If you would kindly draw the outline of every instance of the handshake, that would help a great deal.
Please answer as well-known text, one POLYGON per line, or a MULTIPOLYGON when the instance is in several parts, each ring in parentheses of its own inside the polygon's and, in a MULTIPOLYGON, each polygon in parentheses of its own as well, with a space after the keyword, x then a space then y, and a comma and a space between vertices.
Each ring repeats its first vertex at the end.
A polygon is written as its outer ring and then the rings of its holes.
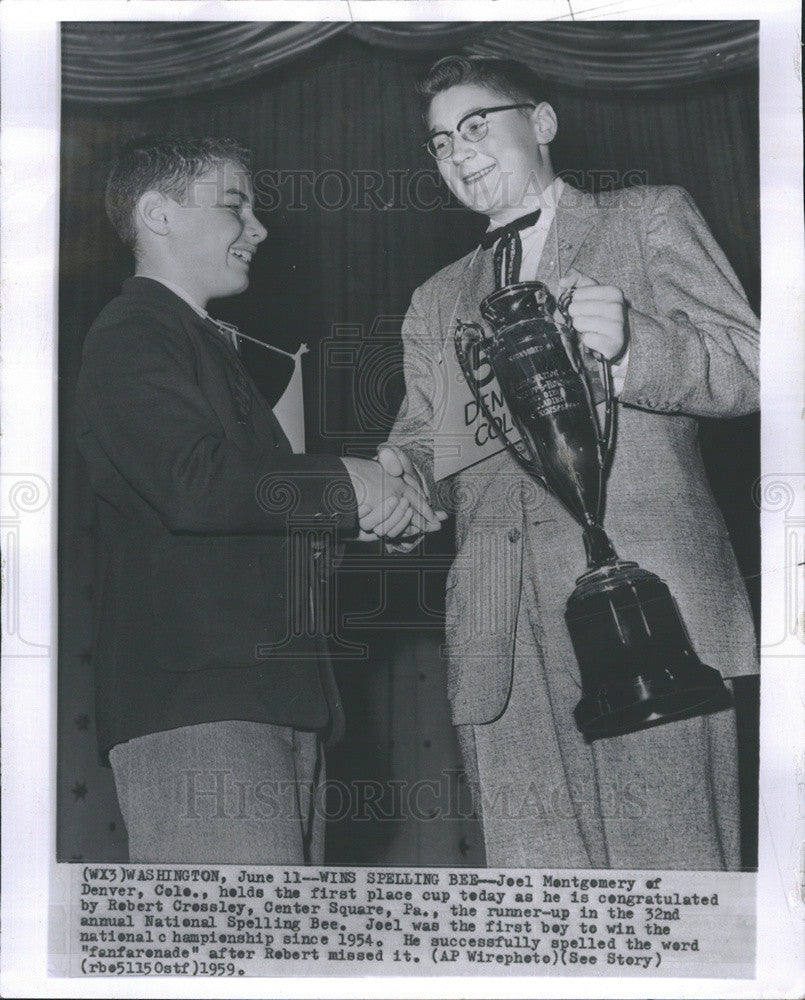
POLYGON ((424 532, 437 531, 447 516, 446 512, 432 509, 424 493, 420 479, 409 457, 394 445, 385 444, 380 446, 376 460, 348 457, 342 459, 352 482, 357 498, 360 531, 358 541, 412 539, 424 532))

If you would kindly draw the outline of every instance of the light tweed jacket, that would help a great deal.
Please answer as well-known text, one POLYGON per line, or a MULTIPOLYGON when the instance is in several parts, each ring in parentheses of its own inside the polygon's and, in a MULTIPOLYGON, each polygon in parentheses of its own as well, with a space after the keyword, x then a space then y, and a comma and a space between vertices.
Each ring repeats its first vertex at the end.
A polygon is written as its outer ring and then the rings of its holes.
MULTIPOLYGON (((688 194, 676 187, 641 187, 593 196, 566 186, 551 229, 536 276, 556 292, 560 273, 573 266, 599 283, 621 287, 629 304, 630 347, 627 370, 617 409, 617 440, 608 479, 604 524, 620 556, 660 575, 671 587, 699 657, 728 677, 757 671, 756 644, 746 595, 721 515, 709 488, 698 444, 697 417, 731 417, 758 409, 758 323, 731 268, 688 194)), ((488 722, 503 712, 510 688, 520 602, 526 600, 547 669, 579 672, 563 618, 565 603, 585 565, 581 527, 504 452, 438 485, 439 503, 456 513, 456 558, 447 579, 448 692, 455 724, 488 722)), ((456 321, 478 322, 478 303, 493 290, 492 250, 465 257, 444 269, 415 291, 403 328, 407 395, 389 439, 407 450, 433 489, 434 385, 443 343, 451 350, 456 321)))

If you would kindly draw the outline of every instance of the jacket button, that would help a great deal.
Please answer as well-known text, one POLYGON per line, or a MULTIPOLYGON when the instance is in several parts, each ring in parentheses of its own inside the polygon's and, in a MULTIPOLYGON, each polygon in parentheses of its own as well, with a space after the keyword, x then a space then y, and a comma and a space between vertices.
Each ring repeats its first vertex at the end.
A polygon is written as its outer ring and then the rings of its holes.
POLYGON ((508 539, 511 543, 515 543, 520 539, 521 535, 520 529, 513 528, 508 531, 508 539))

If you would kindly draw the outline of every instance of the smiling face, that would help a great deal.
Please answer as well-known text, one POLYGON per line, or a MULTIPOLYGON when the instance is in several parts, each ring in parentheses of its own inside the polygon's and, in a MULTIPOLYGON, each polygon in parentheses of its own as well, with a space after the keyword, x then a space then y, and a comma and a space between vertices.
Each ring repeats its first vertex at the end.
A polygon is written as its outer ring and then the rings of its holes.
POLYGON ((532 111, 511 110, 491 113, 487 119, 489 132, 478 142, 467 141, 454 130, 465 116, 480 109, 512 104, 514 100, 481 85, 468 83, 454 86, 434 95, 428 113, 429 132, 445 131, 452 133, 453 147, 451 155, 436 162, 441 176, 460 202, 470 209, 485 215, 496 224, 503 224, 539 206, 540 194, 554 179, 547 147, 555 132, 555 117, 549 105, 542 104, 532 111), (546 108, 554 127, 546 129, 546 108))
POLYGON ((171 273, 166 275, 182 287, 202 306, 206 306, 209 300, 240 293, 248 287, 250 262, 254 253, 268 233, 254 215, 252 185, 248 171, 235 161, 225 161, 193 179, 188 185, 186 197, 181 203, 168 198, 164 209, 168 226, 164 248, 171 273))

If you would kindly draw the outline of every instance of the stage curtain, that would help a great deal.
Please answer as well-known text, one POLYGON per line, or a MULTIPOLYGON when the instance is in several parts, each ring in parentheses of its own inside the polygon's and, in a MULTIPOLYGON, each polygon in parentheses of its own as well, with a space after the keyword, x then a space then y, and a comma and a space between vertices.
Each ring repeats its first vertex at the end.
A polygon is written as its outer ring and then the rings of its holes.
POLYGON ((524 32, 520 23, 507 23, 467 47, 475 54, 515 59, 527 64, 544 79, 586 88, 657 91, 669 86, 701 82, 751 67, 756 62, 758 27, 755 21, 676 23, 659 21, 627 23, 574 22, 532 24, 524 32))
POLYGON ((93 22, 65 23, 62 36, 62 94, 65 99, 97 103, 119 102, 126 103, 177 96, 237 83, 271 69, 292 58, 297 58, 313 47, 345 29, 349 25, 338 22, 145 22, 93 22))
POLYGON ((66 22, 63 31, 63 95, 67 100, 97 103, 127 103, 185 95, 250 79, 295 59, 344 31, 371 45, 391 50, 423 53, 463 48, 465 52, 519 59, 545 79, 573 86, 640 91, 705 81, 750 68, 756 60, 758 25, 753 21, 677 23, 673 22, 603 23, 512 22, 498 23, 436 22, 353 23, 347 22, 66 22))

